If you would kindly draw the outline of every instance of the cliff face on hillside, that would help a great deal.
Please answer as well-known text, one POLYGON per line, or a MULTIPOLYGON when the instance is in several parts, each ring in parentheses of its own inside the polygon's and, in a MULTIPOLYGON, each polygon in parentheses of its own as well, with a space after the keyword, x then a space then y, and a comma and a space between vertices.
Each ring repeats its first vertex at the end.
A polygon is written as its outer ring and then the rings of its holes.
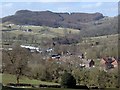
POLYGON ((15 24, 26 25, 38 25, 43 26, 58 27, 70 28, 81 29, 86 27, 86 23, 93 21, 96 21, 101 19, 105 17, 100 13, 95 13, 91 14, 85 13, 69 13, 71 14, 67 13, 57 13, 49 11, 33 11, 25 10, 21 10, 19 11, 18 11, 14 14, 16 15, 9 16, 2 18, 2 22, 11 22, 15 24))

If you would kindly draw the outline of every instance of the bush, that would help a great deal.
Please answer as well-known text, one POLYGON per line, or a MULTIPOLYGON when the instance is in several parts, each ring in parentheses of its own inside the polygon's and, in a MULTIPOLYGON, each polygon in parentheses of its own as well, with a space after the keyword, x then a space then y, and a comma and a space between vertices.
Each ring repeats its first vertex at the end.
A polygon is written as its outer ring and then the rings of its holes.
POLYGON ((76 84, 76 81, 74 77, 69 73, 65 72, 62 77, 61 80, 61 86, 64 88, 75 88, 76 84))

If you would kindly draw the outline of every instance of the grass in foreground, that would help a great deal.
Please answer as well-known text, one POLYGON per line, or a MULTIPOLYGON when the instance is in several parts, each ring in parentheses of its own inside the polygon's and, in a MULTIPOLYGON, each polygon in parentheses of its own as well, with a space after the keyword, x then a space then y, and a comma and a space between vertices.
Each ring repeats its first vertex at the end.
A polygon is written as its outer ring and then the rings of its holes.
MULTIPOLYGON (((85 90, 83 89, 70 89, 58 88, 37 88, 39 89, 35 88, 18 88, 17 90, 85 90)), ((1 90, 15 90, 17 89, 11 88, 7 88, 5 87, 1 90)))
MULTIPOLYGON (((20 79, 20 83, 31 84, 39 85, 39 84, 52 85, 59 85, 57 83, 49 82, 42 81, 33 79, 30 79, 26 77, 22 76, 20 79)), ((15 75, 7 74, 0 74, 0 77, 2 77, 2 83, 5 85, 9 83, 16 83, 16 79, 15 75)))

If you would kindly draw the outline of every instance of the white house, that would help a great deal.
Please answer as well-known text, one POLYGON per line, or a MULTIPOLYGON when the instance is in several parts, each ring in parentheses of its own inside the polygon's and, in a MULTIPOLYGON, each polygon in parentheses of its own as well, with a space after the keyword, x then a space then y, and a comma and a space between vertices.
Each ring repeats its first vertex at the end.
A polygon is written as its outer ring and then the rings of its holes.
POLYGON ((41 48, 31 46, 21 45, 20 46, 20 47, 28 49, 30 49, 31 52, 35 52, 36 51, 40 53, 41 53, 43 52, 39 49, 41 48))

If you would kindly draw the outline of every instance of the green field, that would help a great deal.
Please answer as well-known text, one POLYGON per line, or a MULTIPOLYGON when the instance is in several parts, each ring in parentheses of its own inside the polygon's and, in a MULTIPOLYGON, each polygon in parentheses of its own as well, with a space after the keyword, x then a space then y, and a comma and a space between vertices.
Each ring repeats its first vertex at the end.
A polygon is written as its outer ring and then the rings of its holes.
MULTIPOLYGON (((20 83, 31 84, 39 85, 40 84, 52 85, 56 85, 58 83, 46 82, 45 82, 33 79, 30 79, 26 77, 21 77, 20 82, 20 83)), ((14 75, 6 74, 2 74, 4 75, 0 74, 0 77, 2 77, 2 82, 5 86, 7 83, 16 83, 16 77, 14 75)), ((77 90, 75 89, 68 89, 54 88, 38 88, 40 89, 32 88, 23 88, 25 89, 21 88, 17 88, 17 90, 77 90)), ((16 90, 16 88, 13 88, 3 87, 2 90, 16 90)), ((82 90, 83 90, 83 89, 82 88, 82 90)))
MULTIPOLYGON (((12 88, 3 87, 2 90, 87 90, 85 89, 69 89, 57 88, 41 88, 37 89, 33 88, 23 88, 25 89, 21 88, 17 89, 19 88, 15 89, 17 88, 11 89, 12 88)), ((101 89, 104 90, 120 90, 118 89, 112 88, 109 88, 105 89, 101 89)), ((88 89, 91 90, 102 90, 100 89, 88 89)))
POLYGON ((53 28, 45 26, 22 26, 22 27, 21 29, 19 25, 14 25, 10 28, 5 27, 4 23, 2 29, 3 30, 5 30, 1 33, 3 33, 3 38, 2 38, 3 40, 3 44, 7 43, 11 44, 14 43, 18 43, 18 42, 22 44, 32 44, 36 45, 37 43, 37 46, 41 44, 42 44, 42 40, 48 40, 48 39, 52 40, 52 38, 58 37, 62 37, 70 33, 71 34, 78 34, 80 31, 76 29, 62 28, 53 28), (29 29, 33 30, 30 32, 24 30, 28 30, 29 29), (11 40, 8 42, 6 41, 11 40), (11 31, 6 31, 9 30, 11 31))
MULTIPOLYGON (((31 84, 39 85, 39 84, 52 85, 59 85, 57 83, 49 82, 39 81, 41 80, 30 79, 26 77, 24 77, 22 76, 20 80, 20 83, 31 84)), ((2 82, 5 86, 7 83, 16 83, 16 79, 15 75, 7 74, 2 74, 4 75, 0 74, 0 77, 2 77, 2 82)))
MULTIPOLYGON (((18 90, 79 90, 77 89, 64 89, 58 88, 60 89, 54 88, 46 88, 34 89, 30 89, 32 88, 26 89, 21 88, 17 89, 18 90)), ((4 87, 2 90, 16 90, 16 89, 17 88, 13 89, 4 87)), ((78 89, 80 90, 84 90, 85 89, 78 89)))
MULTIPOLYGON (((12 29, 16 29, 15 30, 11 30, 10 33, 16 35, 16 36, 21 34, 26 35, 35 35, 43 37, 47 36, 50 37, 63 36, 65 32, 67 33, 71 32, 69 33, 76 34, 80 32, 80 31, 76 29, 62 28, 53 28, 49 27, 45 26, 47 27, 43 26, 22 26, 20 30, 20 26, 14 25, 10 28, 12 29), (31 29, 33 31, 31 32, 25 32, 23 31, 28 29, 31 29)), ((2 28, 4 30, 8 30, 9 28, 4 27, 4 24, 2 28)))

